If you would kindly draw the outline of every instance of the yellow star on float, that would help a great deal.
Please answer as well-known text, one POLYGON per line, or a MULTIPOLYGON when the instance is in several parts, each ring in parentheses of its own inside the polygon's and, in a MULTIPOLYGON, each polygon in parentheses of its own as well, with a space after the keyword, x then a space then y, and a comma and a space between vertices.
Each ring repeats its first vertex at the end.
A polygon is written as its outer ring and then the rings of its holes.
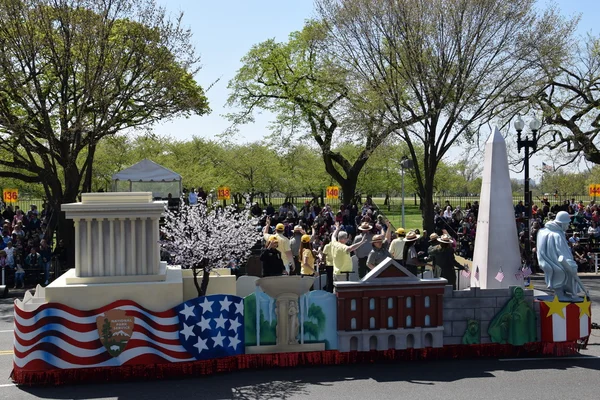
POLYGON ((588 316, 589 317, 591 317, 591 303, 586 295, 583 302, 576 303, 577 305, 580 309, 580 313, 579 318, 581 318, 584 314, 588 316))
POLYGON ((555 295, 553 300, 551 302, 547 301, 543 302, 550 308, 548 312, 547 317, 549 317, 554 314, 557 314, 564 319, 565 319, 564 310, 568 304, 569 303, 564 303, 560 302, 557 296, 555 295))

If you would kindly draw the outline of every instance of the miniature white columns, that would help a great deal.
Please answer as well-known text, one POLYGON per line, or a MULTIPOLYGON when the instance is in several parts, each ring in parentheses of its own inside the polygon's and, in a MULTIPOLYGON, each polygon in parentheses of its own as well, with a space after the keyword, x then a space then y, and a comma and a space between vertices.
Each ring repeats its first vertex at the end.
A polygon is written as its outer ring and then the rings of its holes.
POLYGON ((62 206, 68 218, 73 218, 75 227, 75 276, 85 278, 116 276, 141 276, 158 275, 160 270, 159 227, 159 220, 164 210, 164 203, 152 201, 152 193, 91 193, 83 194, 81 203, 66 204, 62 206))
POLYGON ((151 218, 152 229, 152 233, 150 246, 151 246, 152 251, 149 252, 150 257, 149 266, 153 269, 149 270, 150 274, 159 274, 160 254, 160 247, 158 242, 160 238, 159 227, 159 218, 151 218))
MULTIPOLYGON (((76 276, 82 276, 81 265, 82 265, 81 260, 81 253, 79 244, 75 244, 75 258, 76 276)), ((74 218, 74 223, 75 237, 77 241, 80 237, 80 218, 74 218)))
POLYGON ((108 275, 112 276, 116 276, 116 265, 115 242, 115 233, 114 224, 115 218, 109 218, 109 251, 108 258, 107 262, 109 267, 108 275))

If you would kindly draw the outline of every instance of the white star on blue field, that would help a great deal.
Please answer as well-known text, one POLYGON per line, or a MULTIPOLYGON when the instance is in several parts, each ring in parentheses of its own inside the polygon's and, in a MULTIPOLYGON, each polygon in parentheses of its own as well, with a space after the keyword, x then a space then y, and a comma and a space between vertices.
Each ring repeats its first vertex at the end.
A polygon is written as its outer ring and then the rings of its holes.
POLYGON ((244 354, 244 309, 243 298, 230 295, 211 295, 193 299, 185 302, 175 308, 179 321, 179 339, 184 348, 198 360, 204 360, 235 355, 244 354))

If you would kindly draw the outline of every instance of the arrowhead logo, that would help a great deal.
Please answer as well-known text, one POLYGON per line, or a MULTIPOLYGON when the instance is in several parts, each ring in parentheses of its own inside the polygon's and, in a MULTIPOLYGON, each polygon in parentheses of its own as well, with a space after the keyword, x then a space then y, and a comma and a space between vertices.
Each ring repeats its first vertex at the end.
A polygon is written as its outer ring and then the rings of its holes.
POLYGON ((113 309, 97 317, 96 322, 98 332, 101 343, 102 343, 112 357, 118 357, 127 345, 133 333, 134 325, 134 318, 127 315, 125 310, 113 309))

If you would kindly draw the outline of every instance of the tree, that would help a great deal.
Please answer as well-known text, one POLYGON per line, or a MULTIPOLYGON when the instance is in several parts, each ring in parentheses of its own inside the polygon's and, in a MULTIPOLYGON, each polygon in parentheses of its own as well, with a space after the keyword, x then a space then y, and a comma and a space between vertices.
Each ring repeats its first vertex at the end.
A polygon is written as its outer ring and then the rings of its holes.
POLYGON ((429 0, 318 0, 317 5, 318 14, 329 31, 331 40, 329 52, 345 65, 351 66, 355 79, 369 84, 371 94, 385 109, 387 120, 394 123, 421 116, 425 118, 412 125, 405 125, 395 130, 408 145, 413 162, 425 229, 431 231, 433 227, 433 201, 434 183, 437 167, 451 147, 462 142, 467 142, 478 135, 480 128, 515 101, 513 95, 521 90, 520 85, 532 85, 540 69, 537 61, 542 52, 546 59, 555 59, 562 55, 572 26, 566 23, 551 9, 539 16, 534 8, 535 0, 429 0), (418 144, 424 149, 424 159, 420 160, 416 150, 418 144))
POLYGON ((58 236, 70 249, 74 236, 72 221, 68 221, 60 211, 61 204, 76 201, 79 191, 90 191, 92 187, 94 158, 99 140, 123 131, 146 127, 158 121, 181 115, 204 114, 210 111, 202 88, 193 79, 199 68, 199 60, 191 43, 191 32, 181 27, 181 17, 173 21, 166 17, 165 11, 150 0, 97 1, 83 0, 0 0, 0 155, 0 177, 11 177, 26 182, 41 182, 50 205, 54 210, 49 227, 59 226, 58 236))
POLYGON ((534 106, 541 108, 544 122, 551 125, 539 135, 539 145, 553 151, 558 150, 566 156, 561 165, 568 165, 581 156, 591 163, 600 164, 600 152, 598 138, 600 131, 600 38, 588 35, 586 39, 578 42, 572 46, 572 51, 561 64, 548 64, 545 70, 546 81, 539 91, 535 92, 530 99, 534 106))
POLYGON ((244 263, 250 255, 251 249, 262 237, 260 230, 256 229, 258 221, 251 217, 249 206, 239 211, 236 206, 228 206, 224 208, 208 205, 201 201, 196 205, 187 205, 182 201, 178 211, 172 211, 165 207, 165 221, 162 230, 165 238, 160 242, 164 249, 172 255, 173 262, 193 271, 194 283, 199 296, 204 296, 209 283, 210 271, 214 268, 224 268, 229 266, 232 261, 238 264, 244 263), (200 285, 197 278, 202 271, 202 280, 200 285))
POLYGON ((239 107, 241 111, 229 115, 235 126, 253 121, 253 114, 258 109, 267 110, 276 114, 273 137, 277 139, 277 143, 287 147, 292 139, 297 137, 313 139, 319 147, 327 172, 342 188, 343 202, 349 204, 354 197, 358 178, 361 170, 375 149, 383 143, 392 132, 416 121, 419 117, 411 117, 384 124, 384 117, 377 102, 360 82, 355 82, 342 64, 337 63, 326 51, 326 34, 318 22, 310 21, 302 31, 291 33, 288 43, 278 43, 271 39, 255 46, 242 58, 243 66, 229 84, 231 91, 228 104, 233 107, 239 107), (359 146, 361 150, 355 158, 348 158, 335 150, 338 145, 351 142, 359 146))

